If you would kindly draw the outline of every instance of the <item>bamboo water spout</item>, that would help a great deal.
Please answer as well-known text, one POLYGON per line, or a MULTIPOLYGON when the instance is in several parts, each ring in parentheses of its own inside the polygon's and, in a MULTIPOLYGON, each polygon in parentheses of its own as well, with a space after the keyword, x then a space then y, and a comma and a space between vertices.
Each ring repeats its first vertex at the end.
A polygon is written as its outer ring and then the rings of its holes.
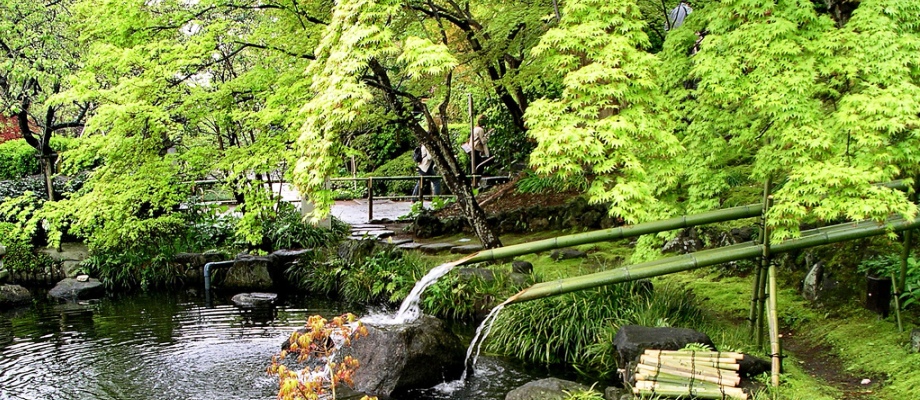
MULTIPOLYGON (((508 303, 513 304, 600 286, 648 278, 734 261, 757 257, 762 254, 763 246, 751 242, 714 249, 701 251, 689 254, 661 259, 600 272, 535 284, 509 298, 508 303)), ((890 219, 885 225, 872 221, 865 221, 858 223, 846 223, 802 232, 802 237, 771 245, 771 253, 781 253, 811 247, 884 234, 890 231, 900 231, 920 227, 920 217, 909 220, 898 218, 890 219)))
POLYGON ((664 220, 563 236, 481 251, 475 254, 460 265, 489 261, 578 245, 638 236, 701 225, 760 216, 762 209, 762 204, 751 204, 736 207, 690 215, 682 216, 664 220))

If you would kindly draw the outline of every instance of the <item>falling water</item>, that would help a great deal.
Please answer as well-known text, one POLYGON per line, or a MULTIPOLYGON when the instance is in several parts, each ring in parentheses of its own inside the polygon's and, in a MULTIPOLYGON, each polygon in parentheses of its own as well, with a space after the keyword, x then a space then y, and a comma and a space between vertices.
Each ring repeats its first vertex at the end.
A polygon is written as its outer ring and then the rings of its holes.
POLYGON ((464 371, 460 379, 461 382, 466 381, 468 372, 474 369, 481 351, 482 344, 488 336, 499 312, 513 299, 509 299, 493 308, 477 329, 468 349, 466 355, 464 363, 464 371), (470 358, 472 355, 472 364, 470 364, 470 358))
MULTIPOLYGON (((395 316, 383 319, 379 318, 372 318, 370 322, 388 324, 401 324, 411 322, 416 320, 421 316, 420 299, 422 292, 427 288, 432 285, 441 277, 445 275, 457 266, 464 263, 476 254, 458 260, 440 265, 432 269, 421 279, 417 282, 411 291, 403 301, 395 316)), ((368 318, 363 318, 364 322, 368 322, 368 318)))

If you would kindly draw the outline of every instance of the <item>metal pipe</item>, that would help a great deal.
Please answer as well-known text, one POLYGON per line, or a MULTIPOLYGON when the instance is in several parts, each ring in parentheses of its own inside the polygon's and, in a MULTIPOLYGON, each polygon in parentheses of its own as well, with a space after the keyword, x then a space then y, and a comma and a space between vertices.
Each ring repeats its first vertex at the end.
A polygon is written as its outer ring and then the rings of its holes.
POLYGON ((225 261, 209 262, 205 264, 203 269, 205 286, 205 290, 208 291, 211 289, 210 270, 212 267, 215 268, 231 266, 233 265, 235 261, 231 260, 229 261, 225 261))
POLYGON ((211 288, 210 271, 212 267, 215 268, 232 266, 235 261, 232 260, 228 261, 223 261, 209 262, 204 265, 203 270, 205 288, 206 300, 207 305, 210 306, 210 290, 211 288))

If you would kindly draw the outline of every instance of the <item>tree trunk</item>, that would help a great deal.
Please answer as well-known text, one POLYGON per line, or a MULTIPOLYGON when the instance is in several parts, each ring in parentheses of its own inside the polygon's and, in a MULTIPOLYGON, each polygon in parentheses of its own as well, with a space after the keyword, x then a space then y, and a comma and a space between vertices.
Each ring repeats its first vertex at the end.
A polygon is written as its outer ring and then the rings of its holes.
POLYGON ((48 199, 48 201, 55 201, 53 186, 53 179, 54 171, 53 164, 57 154, 53 154, 47 155, 41 154, 40 160, 43 170, 43 174, 45 178, 45 183, 48 199))

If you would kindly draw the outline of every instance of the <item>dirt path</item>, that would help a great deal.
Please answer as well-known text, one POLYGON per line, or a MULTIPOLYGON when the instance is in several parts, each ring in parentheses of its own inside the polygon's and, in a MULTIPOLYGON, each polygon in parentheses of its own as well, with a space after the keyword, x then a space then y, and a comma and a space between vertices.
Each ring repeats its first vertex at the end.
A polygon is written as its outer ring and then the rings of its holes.
MULTIPOLYGON (((795 356, 803 369, 811 376, 824 381, 841 391, 843 400, 850 400, 875 399, 874 393, 880 386, 884 378, 879 376, 859 375, 854 375, 844 370, 842 361, 832 351, 828 346, 818 344, 793 332, 788 332, 783 334, 782 342, 784 350, 795 356), (864 379, 869 379, 870 383, 866 384, 862 383, 864 379)), ((788 360, 785 362, 796 362, 788 360)))

